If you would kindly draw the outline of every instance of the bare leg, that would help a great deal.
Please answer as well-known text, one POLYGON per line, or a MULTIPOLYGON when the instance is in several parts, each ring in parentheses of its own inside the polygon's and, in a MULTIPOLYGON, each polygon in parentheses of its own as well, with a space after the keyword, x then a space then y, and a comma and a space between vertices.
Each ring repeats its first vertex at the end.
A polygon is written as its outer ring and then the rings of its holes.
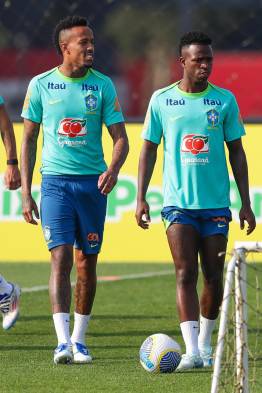
POLYGON ((75 259, 77 274, 77 279, 75 291, 75 310, 78 314, 89 315, 91 312, 95 296, 97 280, 96 271, 97 260, 98 254, 85 254, 80 250, 75 250, 75 259))
POLYGON ((196 286, 197 286, 198 272, 198 258, 199 236, 196 230, 191 225, 177 224, 173 224, 167 229, 167 234, 169 245, 175 265, 176 273, 176 283, 177 305, 179 316, 181 322, 188 321, 198 321, 199 317, 199 304, 196 286))
POLYGON ((201 315, 208 319, 215 320, 218 316, 219 312, 219 308, 221 304, 223 295, 223 274, 225 255, 217 256, 221 252, 226 252, 227 240, 223 235, 214 235, 202 239, 201 242, 200 254, 201 264, 204 280, 204 287, 201 296, 200 305, 201 311, 201 315))
POLYGON ((51 273, 49 283, 49 292, 52 308, 53 314, 58 313, 70 313, 71 291, 70 275, 73 263, 73 249, 71 245, 62 245, 55 248, 51 250, 51 273))

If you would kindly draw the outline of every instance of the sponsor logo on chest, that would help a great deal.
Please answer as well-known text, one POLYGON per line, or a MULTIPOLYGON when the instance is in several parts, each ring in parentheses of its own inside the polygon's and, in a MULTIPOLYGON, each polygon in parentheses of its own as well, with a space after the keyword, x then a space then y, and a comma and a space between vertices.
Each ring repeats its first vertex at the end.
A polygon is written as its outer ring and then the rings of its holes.
POLYGON ((47 88, 51 90, 65 90, 66 88, 66 84, 64 83, 58 83, 48 82, 47 88))
POLYGON ((184 106, 185 104, 185 100, 183 99, 175 99, 167 98, 166 101, 166 105, 169 106, 177 106, 179 105, 182 106, 180 105, 184 106))
POLYGON ((79 136, 83 136, 87 134, 86 125, 86 120, 80 119, 70 118, 66 118, 62 120, 61 120, 59 125, 58 134, 66 136, 70 138, 74 138, 79 136))
POLYGON ((189 134, 185 136, 184 136, 182 141, 181 150, 183 152, 189 152, 193 154, 193 155, 197 155, 201 153, 205 153, 209 152, 209 140, 208 136, 204 135, 193 134, 189 134))
POLYGON ((189 134, 184 136, 181 145, 181 152, 186 153, 191 153, 186 156, 181 156, 181 161, 182 165, 191 165, 196 166, 209 164, 209 160, 208 156, 201 157, 201 153, 209 153, 209 138, 207 135, 195 134, 189 134), (200 155, 200 157, 197 156, 200 155))
POLYGON ((88 94, 85 98, 85 100, 86 108, 91 112, 96 110, 98 106, 98 98, 93 94, 88 94))
POLYGON ((60 121, 58 129, 58 134, 59 136, 57 140, 60 147, 64 148, 64 146, 71 147, 78 147, 87 145, 87 142, 85 138, 75 138, 78 137, 83 137, 87 134, 86 121, 87 120, 75 118, 65 118, 60 121))
POLYGON ((214 128, 218 125, 219 121, 219 112, 214 109, 207 111, 207 120, 209 127, 214 128))
POLYGON ((98 85, 94 84, 95 85, 90 85, 86 83, 83 83, 82 86, 82 91, 97 91, 99 90, 98 85))
POLYGON ((221 100, 219 99, 210 99, 204 98, 203 101, 204 105, 213 106, 218 105, 216 106, 221 106, 222 104, 221 100))

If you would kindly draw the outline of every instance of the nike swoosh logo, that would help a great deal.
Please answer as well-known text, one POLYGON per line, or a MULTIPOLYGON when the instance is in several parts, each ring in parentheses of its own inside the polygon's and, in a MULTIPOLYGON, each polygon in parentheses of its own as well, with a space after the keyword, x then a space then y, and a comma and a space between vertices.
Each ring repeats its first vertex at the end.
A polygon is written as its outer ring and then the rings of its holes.
POLYGON ((224 224, 218 224, 218 227, 222 227, 220 228, 225 227, 227 226, 224 224))
POLYGON ((94 244, 90 244, 90 247, 93 248, 99 245, 98 244, 98 243, 94 244))
POLYGON ((51 105, 58 103, 62 101, 62 99, 57 99, 55 100, 51 100, 47 102, 51 105))

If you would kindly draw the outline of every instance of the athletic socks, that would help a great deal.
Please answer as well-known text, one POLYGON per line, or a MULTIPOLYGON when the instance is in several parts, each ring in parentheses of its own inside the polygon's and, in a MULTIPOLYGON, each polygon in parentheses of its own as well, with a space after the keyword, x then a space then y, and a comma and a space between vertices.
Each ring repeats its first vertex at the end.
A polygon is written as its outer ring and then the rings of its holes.
POLYGON ((211 339, 212 333, 214 329, 216 320, 211 320, 206 318, 201 315, 200 316, 200 330, 198 338, 198 343, 199 349, 203 349, 211 346, 211 339))
POLYGON ((84 315, 74 312, 74 327, 73 332, 71 338, 72 343, 79 343, 85 345, 85 335, 88 325, 91 315, 84 315))
POLYGON ((199 356, 198 341, 199 325, 198 321, 187 321, 180 323, 180 326, 182 334, 186 348, 186 354, 189 355, 195 355, 199 356))
POLYGON ((53 315, 53 319, 58 341, 58 345, 62 343, 64 343, 71 344, 70 335, 70 314, 68 313, 56 313, 54 314, 53 315))
POLYGON ((10 295, 9 294, 12 292, 13 288, 11 284, 6 281, 4 277, 0 275, 0 295, 6 294, 10 295))

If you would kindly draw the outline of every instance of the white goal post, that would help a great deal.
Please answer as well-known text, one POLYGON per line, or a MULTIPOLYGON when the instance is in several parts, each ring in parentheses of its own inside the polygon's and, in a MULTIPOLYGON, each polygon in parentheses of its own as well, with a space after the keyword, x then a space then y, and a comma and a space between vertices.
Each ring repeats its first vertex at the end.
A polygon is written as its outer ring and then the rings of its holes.
POLYGON ((236 322, 235 331, 236 343, 235 341, 236 361, 236 391, 240 393, 248 393, 248 372, 247 319, 247 301, 246 278, 246 270, 245 257, 247 252, 262 252, 262 242, 244 242, 236 241, 234 247, 233 255, 228 264, 225 279, 225 283, 223 299, 222 303, 217 345, 215 353, 214 369, 211 388, 211 393, 219 393, 219 379, 221 371, 222 358, 229 310, 230 297, 232 292, 233 285, 235 277, 235 318, 236 322))

